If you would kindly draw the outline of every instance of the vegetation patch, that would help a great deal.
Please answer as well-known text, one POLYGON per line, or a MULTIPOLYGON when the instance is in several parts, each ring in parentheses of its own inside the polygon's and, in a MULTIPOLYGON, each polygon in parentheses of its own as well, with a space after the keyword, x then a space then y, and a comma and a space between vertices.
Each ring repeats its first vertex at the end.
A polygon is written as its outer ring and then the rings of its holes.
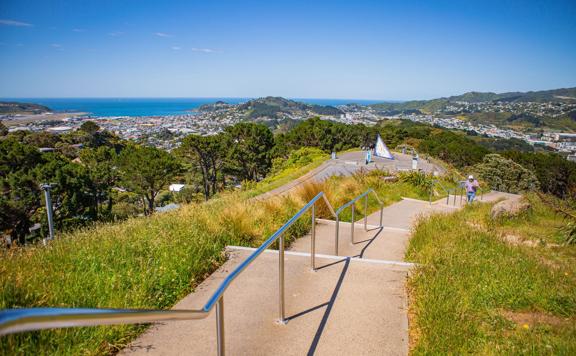
MULTIPOLYGON (((338 207, 370 187, 374 188, 386 205, 399 200, 404 196, 426 199, 428 191, 404 182, 388 182, 383 179, 388 172, 374 171, 345 178, 337 177, 288 197, 278 197, 260 201, 248 200, 242 192, 222 193, 208 202, 184 205, 177 211, 145 217, 131 218, 119 223, 102 223, 67 234, 55 240, 46 247, 31 245, 27 247, 2 251, 0 263, 0 308, 39 307, 139 308, 147 309, 169 308, 191 291, 226 260, 223 249, 227 245, 258 246, 296 212, 318 191, 325 191, 334 206, 338 207)), ((0 354, 104 354, 113 353, 125 345, 143 330, 143 326, 122 325, 48 330, 11 335, 0 339, 0 354)), ((294 224, 286 235, 287 245, 310 230, 309 214, 294 224)), ((379 206, 374 199, 370 199, 367 212, 360 201, 357 205, 357 218, 377 210, 379 206)), ((350 219, 348 208, 341 218, 350 219)))
POLYGON ((546 246, 546 242, 559 242, 563 219, 533 195, 529 195, 532 206, 531 212, 504 221, 492 220, 490 216, 490 205, 473 205, 453 215, 435 215, 418 223, 409 246, 406 259, 420 264, 409 279, 411 340, 411 349, 414 354, 462 354, 466 353, 485 354, 574 354, 576 349, 576 248, 571 245, 546 246), (501 238, 503 234, 515 233, 524 240, 544 242, 531 246, 509 244, 501 238))

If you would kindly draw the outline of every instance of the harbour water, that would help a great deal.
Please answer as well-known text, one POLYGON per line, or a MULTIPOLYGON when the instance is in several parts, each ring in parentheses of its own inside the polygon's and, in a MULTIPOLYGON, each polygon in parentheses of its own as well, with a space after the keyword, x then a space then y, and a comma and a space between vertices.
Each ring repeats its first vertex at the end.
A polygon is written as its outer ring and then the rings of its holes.
MULTIPOLYGON (((124 116, 160 116, 186 114, 202 105, 222 101, 231 104, 237 104, 253 99, 251 98, 11 98, 1 99, 1 101, 13 101, 34 103, 46 106, 57 112, 85 112, 92 116, 99 117, 124 116)), ((383 102, 383 100, 332 99, 292 99, 310 104, 335 106, 353 103, 364 105, 383 102)))

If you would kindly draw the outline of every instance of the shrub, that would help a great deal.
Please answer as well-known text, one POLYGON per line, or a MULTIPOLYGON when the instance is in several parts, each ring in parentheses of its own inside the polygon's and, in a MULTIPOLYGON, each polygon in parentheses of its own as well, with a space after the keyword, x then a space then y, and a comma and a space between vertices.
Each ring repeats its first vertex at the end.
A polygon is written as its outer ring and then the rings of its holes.
POLYGON ((430 191, 434 184, 434 177, 433 175, 418 171, 412 171, 408 172, 399 172, 398 176, 401 182, 405 182, 410 184, 425 191, 430 191))
POLYGON ((514 161, 505 158, 497 154, 489 154, 484 157, 483 162, 473 167, 478 174, 492 189, 512 193, 519 193, 525 191, 531 191, 539 189, 539 183, 534 173, 528 170, 514 161))

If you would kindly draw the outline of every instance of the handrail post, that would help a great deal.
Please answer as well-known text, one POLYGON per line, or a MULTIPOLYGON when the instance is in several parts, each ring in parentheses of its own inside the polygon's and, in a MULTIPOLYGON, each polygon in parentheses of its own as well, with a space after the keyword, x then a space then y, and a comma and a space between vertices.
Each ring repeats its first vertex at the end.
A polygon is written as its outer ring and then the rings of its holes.
POLYGON ((384 206, 385 205, 381 204, 379 224, 379 227, 383 227, 383 210, 384 206))
POLYGON ((368 193, 365 197, 364 210, 364 227, 365 231, 367 231, 367 227, 368 209, 368 193))
POLYGON ((315 205, 316 204, 312 205, 311 214, 312 216, 311 221, 312 225, 311 230, 311 266, 313 271, 315 271, 316 270, 315 265, 315 235, 316 230, 315 215, 315 205))
POLYGON ((353 203, 351 207, 351 242, 354 243, 354 223, 355 207, 355 203, 353 203))
POLYGON ((335 232, 335 256, 338 256, 339 248, 338 249, 339 239, 339 215, 336 215, 335 232))
POLYGON ((284 291, 285 287, 284 282, 284 235, 282 234, 279 239, 279 298, 279 321, 281 324, 285 324, 285 304, 284 291))
POLYGON ((225 356, 225 343, 224 320, 224 307, 223 296, 219 298, 219 299, 216 305, 216 320, 217 342, 217 356, 225 356))

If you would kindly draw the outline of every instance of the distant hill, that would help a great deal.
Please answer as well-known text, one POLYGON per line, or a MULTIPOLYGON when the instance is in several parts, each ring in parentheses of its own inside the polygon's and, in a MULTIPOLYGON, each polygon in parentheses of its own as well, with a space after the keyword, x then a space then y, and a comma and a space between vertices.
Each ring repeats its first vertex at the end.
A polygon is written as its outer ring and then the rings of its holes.
POLYGON ((447 98, 450 101, 462 101, 478 103, 479 102, 499 101, 512 102, 576 102, 576 88, 561 88, 563 89, 558 89, 542 91, 518 92, 511 92, 498 94, 489 92, 469 92, 458 96, 454 96, 447 98))
POLYGON ((0 115, 13 114, 37 114, 49 112, 53 111, 49 108, 42 105, 30 103, 12 102, 0 102, 0 115))
POLYGON ((214 103, 206 104, 202 105, 196 109, 197 111, 204 112, 211 112, 228 109, 234 105, 232 105, 227 103, 223 101, 218 101, 214 103))
POLYGON ((466 102, 473 103, 496 102, 557 102, 576 103, 576 88, 564 88, 560 89, 541 91, 497 93, 487 92, 469 92, 461 95, 429 100, 416 100, 398 103, 381 103, 370 105, 370 106, 387 114, 394 115, 394 112, 401 113, 407 113, 408 110, 413 111, 417 110, 423 113, 431 113, 443 109, 452 102, 466 102))
POLYGON ((275 118, 281 118, 286 115, 281 114, 296 115, 300 115, 308 113, 322 115, 339 115, 343 113, 342 111, 332 106, 311 105, 279 97, 267 97, 251 100, 238 106, 238 110, 245 112, 247 117, 254 119, 262 117, 275 118))
POLYGON ((388 115, 419 113, 431 113, 438 110, 442 109, 448 105, 449 100, 445 98, 440 99, 426 100, 417 100, 398 103, 382 103, 369 105, 372 107, 388 115))

